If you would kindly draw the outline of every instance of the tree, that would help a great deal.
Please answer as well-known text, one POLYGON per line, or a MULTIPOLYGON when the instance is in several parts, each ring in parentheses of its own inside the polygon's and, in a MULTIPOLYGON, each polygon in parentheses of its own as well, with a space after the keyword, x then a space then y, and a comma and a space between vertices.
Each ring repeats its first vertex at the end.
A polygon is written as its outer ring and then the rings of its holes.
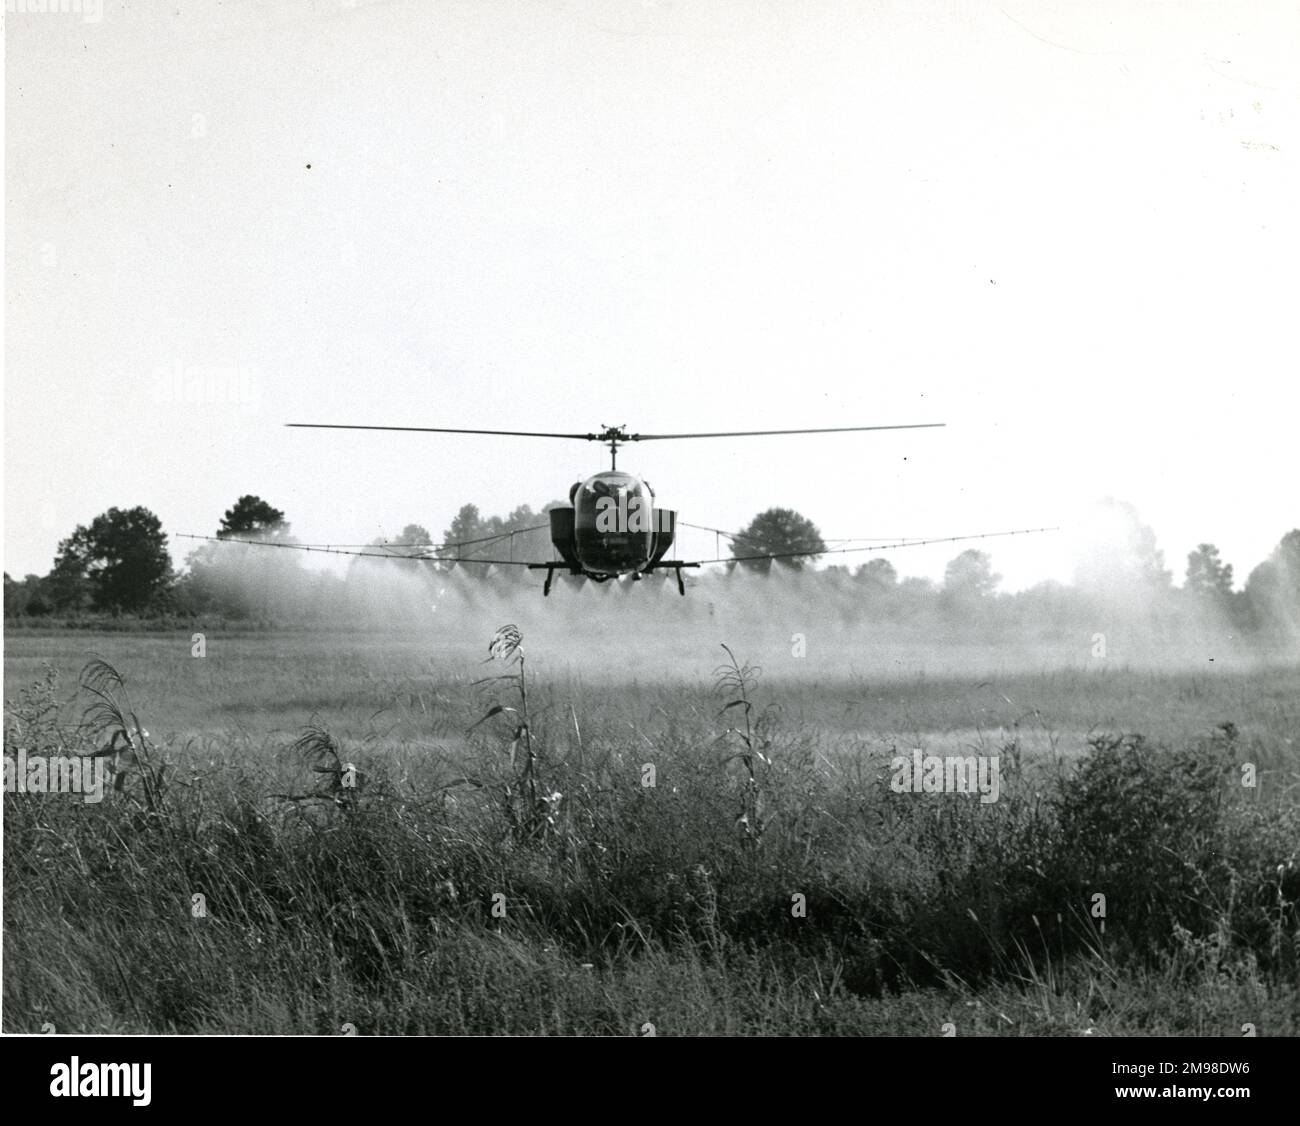
POLYGON ((959 599, 970 600, 983 598, 993 593, 1002 577, 993 572, 991 557, 985 552, 974 549, 967 549, 949 562, 945 570, 944 593, 959 599))
POLYGON ((462 556, 472 554, 473 548, 457 546, 479 538, 483 533, 483 525, 477 505, 467 504, 460 508, 443 536, 443 545, 439 547, 437 554, 443 558, 455 559, 462 556))
POLYGON ((1109 497, 1096 507, 1084 524, 1082 537, 1087 553, 1076 562, 1075 575, 1076 585, 1085 590, 1107 592, 1118 590, 1143 593, 1169 589, 1173 574, 1166 569, 1163 553, 1159 550, 1153 530, 1141 520, 1135 506, 1109 497))
POLYGON ((1274 632, 1300 636, 1300 529, 1294 529, 1285 535, 1266 561, 1254 568, 1246 582, 1245 593, 1251 619, 1256 626, 1274 632))
POLYGON ((234 506, 225 512, 217 533, 218 538, 233 536, 243 538, 282 538, 288 534, 289 527, 283 512, 255 495, 245 495, 240 497, 234 506))
POLYGON ((429 532, 423 526, 416 524, 410 524, 405 526, 397 538, 393 542, 398 545, 407 546, 431 546, 433 541, 429 532))
POLYGON ((783 508, 771 508, 759 514, 734 539, 730 546, 732 554, 743 567, 767 573, 773 560, 765 559, 744 560, 744 556, 773 554, 784 556, 778 562, 792 569, 801 569, 806 561, 815 558, 827 549, 818 529, 810 520, 791 509, 783 508))
MULTIPOLYGON (((97 610, 136 611, 145 609, 167 586, 171 578, 171 565, 166 536, 156 515, 140 506, 127 510, 112 508, 94 519, 89 527, 79 525, 70 537, 60 543, 51 577, 61 594, 73 592, 82 584, 88 589, 91 603, 97 610)), ((70 598, 64 600, 61 608, 69 608, 70 598)))
MULTIPOLYGON (((476 559, 513 559, 521 561, 537 561, 546 558, 548 518, 533 511, 529 505, 518 506, 505 517, 482 517, 476 505, 466 504, 460 509, 445 533, 437 552, 442 559, 470 561, 476 559)), ((522 568, 508 570, 516 580, 527 581, 529 572, 522 568)), ((469 568, 469 573, 482 575, 487 568, 469 568)))
MULTIPOLYGON (((302 563, 298 552, 235 544, 202 544, 187 556, 188 573, 178 582, 177 596, 181 604, 192 613, 212 611, 233 618, 247 617, 259 612, 269 616, 273 608, 281 612, 302 585, 302 563)), ((216 533, 218 538, 294 544, 284 512, 255 495, 244 495, 223 515, 216 533)))
POLYGON ((1218 549, 1213 544, 1201 543, 1193 552, 1189 553, 1184 587, 1187 591, 1198 596, 1224 602, 1231 598, 1233 582, 1233 566, 1221 562, 1218 549))
POLYGON ((870 560, 860 566, 854 576, 855 580, 873 593, 883 592, 891 590, 896 586, 898 579, 896 568, 888 559, 878 557, 870 560))
POLYGON ((391 551, 400 548, 428 548, 432 546, 432 538, 427 529, 417 524, 407 524, 396 537, 390 539, 382 537, 369 541, 368 554, 353 559, 348 571, 350 578, 354 575, 378 575, 389 569, 397 567, 412 571, 428 570, 422 559, 424 552, 391 551), (379 557, 390 554, 395 561, 390 563, 379 557))
POLYGON ((21 616, 44 616, 53 608, 44 593, 44 580, 34 574, 27 574, 21 583, 13 580, 9 574, 4 573, 4 613, 6 617, 21 616))
POLYGON ((63 550, 66 540, 60 546, 54 565, 43 583, 51 606, 60 613, 74 613, 88 608, 92 600, 92 593, 89 579, 87 562, 82 553, 63 550))
MULTIPOLYGON (((398 535, 392 538, 379 537, 369 541, 367 548, 419 547, 432 547, 433 543, 430 533, 423 526, 416 524, 407 524, 398 535)), ((369 557, 363 557, 356 562, 363 562, 369 557)))
POLYGON ((21 584, 12 579, 8 572, 4 572, 3 577, 4 603, 4 614, 6 618, 20 615, 25 612, 27 601, 26 593, 21 584))

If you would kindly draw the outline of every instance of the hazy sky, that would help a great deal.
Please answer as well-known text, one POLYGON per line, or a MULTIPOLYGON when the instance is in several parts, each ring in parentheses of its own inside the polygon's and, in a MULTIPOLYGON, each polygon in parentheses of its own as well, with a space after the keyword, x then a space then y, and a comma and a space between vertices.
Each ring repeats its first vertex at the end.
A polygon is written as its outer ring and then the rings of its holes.
MULTIPOLYGON (((1300 518, 1297 502, 1299 7, 1294 3, 825 3, 811 2, 389 3, 105 2, 101 12, 6 12, 5 570, 46 572, 59 539, 110 506, 148 505, 169 531, 210 533, 238 495, 253 491, 285 510, 302 540, 358 543, 419 521, 438 536, 463 502, 493 514, 566 496, 570 482, 608 465, 601 448, 561 441, 290 431, 289 420, 583 431, 614 423, 649 432, 944 421, 948 429, 884 434, 644 444, 621 455, 684 520, 735 529, 769 505, 796 507, 831 537, 955 534, 1072 522, 1089 502, 1114 494, 1138 506, 1178 575, 1196 542, 1215 541, 1242 578, 1300 518)), ((992 543, 1007 589, 1070 573, 1068 536, 992 543)), ((957 547, 893 553, 900 572, 938 575, 957 547)), ((712 536, 686 540, 679 554, 714 553, 712 536)))

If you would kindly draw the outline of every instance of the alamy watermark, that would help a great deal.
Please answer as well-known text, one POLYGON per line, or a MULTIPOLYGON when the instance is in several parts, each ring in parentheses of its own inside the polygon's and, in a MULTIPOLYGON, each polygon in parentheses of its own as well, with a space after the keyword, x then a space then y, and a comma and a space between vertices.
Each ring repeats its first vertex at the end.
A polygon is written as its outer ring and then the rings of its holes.
POLYGON ((3 757, 4 793, 81 794, 83 802, 90 804, 98 803, 103 799, 106 770, 106 758, 98 756, 29 754, 20 747, 15 755, 6 752, 3 757))
POLYGON ((226 405, 238 407, 243 414, 258 414, 261 404, 261 379, 258 370, 241 365, 221 363, 188 364, 178 360, 168 364, 160 364, 154 369, 153 400, 156 405, 226 405))
POLYGON ((979 793, 981 804, 991 804, 998 800, 1000 788, 999 757, 978 755, 960 756, 925 755, 920 748, 915 748, 910 756, 895 756, 891 763, 892 776, 889 787, 896 793, 979 793))
POLYGON ((151 1063, 105 1063, 81 1062, 80 1057, 73 1055, 68 1063, 57 1063, 51 1067, 50 1095, 54 1097, 101 1097, 130 1098, 135 1106, 149 1106, 151 1101, 151 1063))
POLYGON ((76 14, 81 16, 84 23, 93 24, 101 22, 103 17, 103 0, 5 0, 5 10, 7 14, 76 14))
POLYGON ((626 491, 621 491, 617 499, 607 496, 597 499, 595 524, 597 532, 604 534, 637 534, 672 531, 672 516, 667 510, 657 509, 643 497, 635 495, 629 499, 626 491))

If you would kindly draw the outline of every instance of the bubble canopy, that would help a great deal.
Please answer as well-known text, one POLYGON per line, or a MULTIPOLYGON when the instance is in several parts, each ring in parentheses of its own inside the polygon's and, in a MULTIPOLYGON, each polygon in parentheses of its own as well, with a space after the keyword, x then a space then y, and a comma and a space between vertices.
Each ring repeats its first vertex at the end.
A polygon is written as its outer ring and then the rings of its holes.
POLYGON ((573 494, 575 541, 578 557, 587 569, 617 574, 640 570, 653 557, 655 542, 656 518, 653 493, 645 482, 627 472, 612 470, 596 474, 578 485, 573 494))

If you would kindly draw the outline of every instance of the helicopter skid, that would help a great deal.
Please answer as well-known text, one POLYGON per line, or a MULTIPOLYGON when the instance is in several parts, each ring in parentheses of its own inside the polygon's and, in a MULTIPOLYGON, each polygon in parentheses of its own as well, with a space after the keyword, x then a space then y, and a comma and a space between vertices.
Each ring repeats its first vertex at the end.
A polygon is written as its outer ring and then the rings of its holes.
MULTIPOLYGON (((549 596, 555 572, 559 570, 565 570, 572 575, 584 575, 594 581, 603 582, 619 576, 612 574, 591 572, 570 566, 566 563, 556 562, 528 564, 530 570, 546 570, 546 576, 543 588, 544 596, 549 596)), ((642 571, 633 572, 634 579, 639 580, 643 574, 648 574, 655 570, 671 570, 675 572, 679 594, 685 596, 685 587, 681 569, 688 567, 700 567, 699 563, 675 561, 661 561, 645 567, 642 571)))

